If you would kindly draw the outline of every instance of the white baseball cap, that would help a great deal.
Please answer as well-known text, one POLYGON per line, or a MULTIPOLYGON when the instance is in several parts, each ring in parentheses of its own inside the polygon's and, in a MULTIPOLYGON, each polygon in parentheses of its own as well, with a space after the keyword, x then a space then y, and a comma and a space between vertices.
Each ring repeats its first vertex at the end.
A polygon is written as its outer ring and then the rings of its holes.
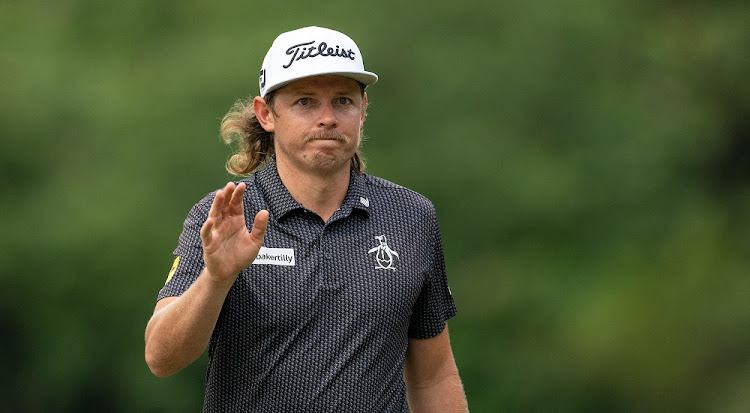
POLYGON ((276 38, 265 56, 259 76, 260 94, 263 98, 268 93, 283 86, 295 80, 307 77, 326 74, 333 74, 348 77, 356 80, 365 85, 374 84, 379 79, 376 74, 365 71, 362 56, 355 42, 343 33, 326 28, 311 26, 283 33, 276 38))

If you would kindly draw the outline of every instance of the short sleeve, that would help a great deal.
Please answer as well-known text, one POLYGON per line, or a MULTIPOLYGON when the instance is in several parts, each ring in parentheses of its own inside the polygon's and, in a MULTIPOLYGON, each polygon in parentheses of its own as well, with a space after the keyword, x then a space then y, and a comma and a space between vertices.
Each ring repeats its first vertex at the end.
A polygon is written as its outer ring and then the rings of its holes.
POLYGON ((434 337, 443 331, 446 321, 456 315, 457 311, 448 285, 442 243, 438 222, 433 208, 429 241, 431 242, 429 258, 429 263, 423 286, 413 308, 408 334, 410 338, 424 339, 434 337))
POLYGON ((175 263, 165 284, 160 291, 157 300, 167 297, 182 295, 195 281, 204 268, 202 243, 200 236, 200 230, 206 220, 214 194, 210 194, 191 209, 183 224, 183 231, 179 237, 178 246, 174 251, 175 263))

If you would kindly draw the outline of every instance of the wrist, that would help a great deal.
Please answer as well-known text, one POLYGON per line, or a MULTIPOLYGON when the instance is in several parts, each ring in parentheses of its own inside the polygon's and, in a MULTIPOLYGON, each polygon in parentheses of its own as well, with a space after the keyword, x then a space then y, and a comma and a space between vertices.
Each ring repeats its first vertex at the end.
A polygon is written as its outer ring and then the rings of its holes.
POLYGON ((218 275, 208 269, 208 267, 204 267, 203 271, 200 277, 205 279, 208 284, 213 288, 221 290, 229 290, 233 284, 239 274, 239 273, 232 275, 218 275))

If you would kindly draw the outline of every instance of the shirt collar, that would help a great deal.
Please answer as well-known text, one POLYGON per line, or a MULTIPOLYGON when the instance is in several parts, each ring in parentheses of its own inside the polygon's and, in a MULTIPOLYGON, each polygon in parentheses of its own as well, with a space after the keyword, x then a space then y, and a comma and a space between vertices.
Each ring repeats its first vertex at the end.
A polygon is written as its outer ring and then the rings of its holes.
POLYGON ((271 215, 278 220, 290 211, 303 208, 291 195, 283 184, 278 174, 276 166, 275 158, 271 158, 261 170, 255 173, 255 177, 266 201, 271 215))
MULTIPOLYGON (((273 156, 260 171, 256 171, 255 178, 266 200, 270 213, 278 220, 290 212, 299 209, 305 208, 293 198, 284 185, 279 176, 275 160, 273 156)), ((363 211, 369 215, 370 202, 364 176, 356 173, 354 170, 351 170, 350 180, 348 190, 340 209, 348 215, 351 210, 355 209, 363 211)))
POLYGON ((342 209, 346 208, 349 209, 355 209, 363 211, 369 216, 370 210, 370 204, 369 193, 368 193, 364 175, 358 174, 352 169, 350 172, 350 181, 347 193, 342 204, 342 209))

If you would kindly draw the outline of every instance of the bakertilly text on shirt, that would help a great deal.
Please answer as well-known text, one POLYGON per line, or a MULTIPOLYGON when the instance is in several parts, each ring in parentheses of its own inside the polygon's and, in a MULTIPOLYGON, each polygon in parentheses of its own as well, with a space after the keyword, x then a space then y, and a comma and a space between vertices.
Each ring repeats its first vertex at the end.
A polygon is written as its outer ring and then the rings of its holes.
POLYGON ((263 264, 269 265, 292 266, 296 265, 295 262, 295 258, 294 249, 290 248, 277 248, 261 247, 261 248, 256 258, 252 264, 256 265, 263 264))

